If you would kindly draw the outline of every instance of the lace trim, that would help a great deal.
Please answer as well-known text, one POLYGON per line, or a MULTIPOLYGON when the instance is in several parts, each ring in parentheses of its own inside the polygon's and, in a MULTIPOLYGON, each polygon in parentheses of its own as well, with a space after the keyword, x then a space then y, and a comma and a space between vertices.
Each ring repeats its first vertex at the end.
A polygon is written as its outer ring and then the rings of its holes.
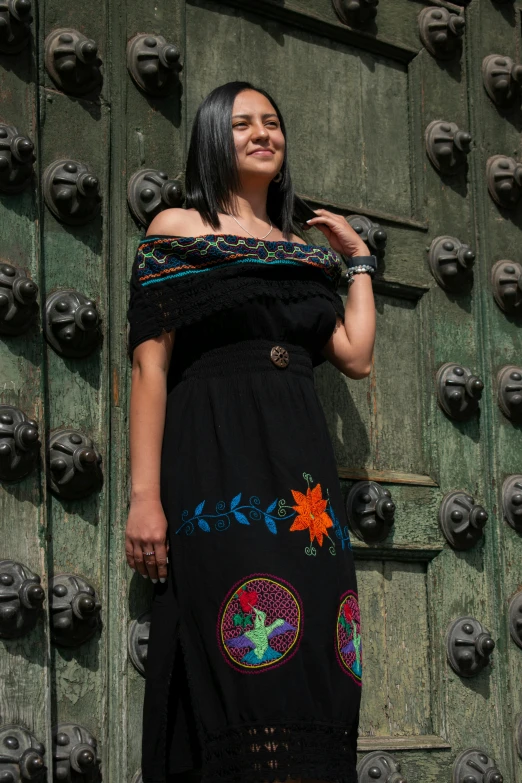
POLYGON ((196 285, 184 286, 181 291, 178 283, 174 286, 165 283, 144 292, 136 281, 131 281, 131 294, 128 312, 130 328, 128 338, 128 352, 131 359, 133 350, 139 343, 160 335, 164 332, 190 325, 221 310, 229 309, 259 296, 267 296, 284 301, 301 301, 308 298, 317 296, 329 300, 339 318, 344 319, 344 302, 338 293, 322 283, 311 280, 266 279, 240 276, 227 279, 219 279, 196 285))
POLYGON ((204 749, 202 783, 268 783, 283 782, 290 778, 309 778, 336 783, 357 783, 356 765, 357 761, 356 751, 358 731, 357 721, 349 728, 328 724, 299 722, 273 725, 253 725, 230 728, 205 738, 204 749))

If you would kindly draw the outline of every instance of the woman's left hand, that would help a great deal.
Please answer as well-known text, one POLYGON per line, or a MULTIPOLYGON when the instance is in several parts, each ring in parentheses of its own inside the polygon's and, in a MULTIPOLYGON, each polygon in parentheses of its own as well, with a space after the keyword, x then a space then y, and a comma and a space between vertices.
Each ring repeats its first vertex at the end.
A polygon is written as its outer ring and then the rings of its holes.
POLYGON ((316 217, 307 221, 306 226, 316 226, 325 236, 334 251, 348 257, 371 254, 367 246, 361 239, 357 233, 343 216, 323 209, 315 209, 316 217))

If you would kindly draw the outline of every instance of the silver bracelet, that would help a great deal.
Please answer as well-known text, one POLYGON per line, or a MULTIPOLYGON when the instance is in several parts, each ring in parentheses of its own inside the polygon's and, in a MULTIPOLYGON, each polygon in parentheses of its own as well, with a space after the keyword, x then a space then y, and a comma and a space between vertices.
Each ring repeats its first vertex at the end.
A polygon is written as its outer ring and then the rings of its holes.
POLYGON ((350 286, 354 279, 354 274, 359 273, 368 273, 373 278, 375 271, 374 267, 366 264, 363 264, 351 267, 345 272, 345 278, 350 286))

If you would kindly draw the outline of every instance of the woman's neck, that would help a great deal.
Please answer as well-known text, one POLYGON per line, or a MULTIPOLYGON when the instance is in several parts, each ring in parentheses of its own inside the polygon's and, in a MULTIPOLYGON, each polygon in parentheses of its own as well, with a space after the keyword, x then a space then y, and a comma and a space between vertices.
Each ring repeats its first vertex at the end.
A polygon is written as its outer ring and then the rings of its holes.
POLYGON ((258 185, 250 190, 243 188, 240 193, 236 194, 234 200, 234 208, 232 214, 239 219, 246 223, 254 224, 257 222, 268 222, 268 217, 266 208, 267 196, 267 188, 260 188, 258 185))

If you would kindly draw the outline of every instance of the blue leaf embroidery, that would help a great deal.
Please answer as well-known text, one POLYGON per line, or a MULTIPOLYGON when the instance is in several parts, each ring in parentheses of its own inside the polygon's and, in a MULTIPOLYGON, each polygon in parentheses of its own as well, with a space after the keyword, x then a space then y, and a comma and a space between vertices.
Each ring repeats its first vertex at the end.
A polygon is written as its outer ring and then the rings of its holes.
POLYGON ((241 497, 241 493, 237 494, 232 500, 230 505, 230 509, 232 510, 239 504, 241 497))
POLYGON ((277 503, 277 499, 266 509, 266 513, 271 513, 275 508, 277 503))
POLYGON ((250 524, 248 520, 245 515, 238 511, 234 511, 233 513, 235 517, 238 522, 245 525, 249 525, 250 524))
POLYGON ((276 534, 277 534, 277 528, 274 520, 270 517, 266 515, 264 515, 265 522, 268 529, 271 533, 276 534))
POLYGON ((203 519, 198 519, 198 524, 200 528, 201 529, 205 532, 210 532, 210 528, 207 522, 203 519))
POLYGON ((205 504, 205 500, 199 504, 195 510, 194 515, 195 516, 197 517, 202 511, 205 504))

